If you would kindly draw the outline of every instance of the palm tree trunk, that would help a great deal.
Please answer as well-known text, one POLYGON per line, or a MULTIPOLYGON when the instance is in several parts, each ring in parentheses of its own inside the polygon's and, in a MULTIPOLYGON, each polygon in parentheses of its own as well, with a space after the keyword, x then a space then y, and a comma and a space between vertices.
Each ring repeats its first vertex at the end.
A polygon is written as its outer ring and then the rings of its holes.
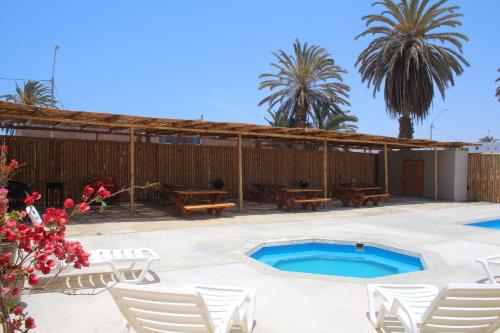
POLYGON ((409 114, 404 113, 399 119, 399 138, 413 139, 414 130, 413 127, 413 122, 409 114))
POLYGON ((301 106, 297 105, 294 116, 294 122, 293 127, 300 128, 305 128, 307 124, 307 112, 308 108, 307 104, 303 106, 301 106))

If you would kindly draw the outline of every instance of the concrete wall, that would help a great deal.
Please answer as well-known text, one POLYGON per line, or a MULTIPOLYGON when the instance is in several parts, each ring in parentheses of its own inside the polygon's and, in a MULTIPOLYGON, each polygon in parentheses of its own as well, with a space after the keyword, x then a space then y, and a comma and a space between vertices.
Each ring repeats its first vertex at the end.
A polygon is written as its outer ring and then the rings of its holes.
MULTIPOLYGON (((461 201, 467 201, 467 177, 468 153, 464 151, 454 150, 438 150, 438 199, 461 201)), ((424 160, 424 197, 430 198, 434 198, 434 152, 431 150, 403 150, 401 151, 388 151, 389 193, 397 195, 403 195, 403 162, 406 160, 424 160)), ((378 181, 380 186, 384 187, 384 164, 383 153, 379 153, 378 181)))

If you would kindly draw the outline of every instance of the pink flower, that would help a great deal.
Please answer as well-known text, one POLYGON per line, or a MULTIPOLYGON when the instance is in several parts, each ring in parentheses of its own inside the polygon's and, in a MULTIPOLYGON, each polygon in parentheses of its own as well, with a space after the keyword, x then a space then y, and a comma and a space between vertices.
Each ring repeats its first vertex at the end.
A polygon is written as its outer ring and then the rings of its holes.
POLYGON ((68 200, 67 198, 64 202, 64 207, 65 209, 69 209, 73 207, 74 206, 74 202, 73 200, 68 198, 68 200))
POLYGON ((31 317, 27 317, 25 321, 25 327, 28 329, 32 329, 36 328, 35 322, 33 318, 31 317))
POLYGON ((89 185, 88 185, 84 187, 83 191, 84 195, 88 197, 90 196, 94 193, 94 189, 89 185))
POLYGON ((29 277, 28 281, 30 285, 34 286, 35 285, 38 283, 38 276, 35 274, 30 274, 29 277))
POLYGON ((23 313, 24 309, 20 306, 16 306, 13 310, 13 311, 15 315, 19 315, 23 313))
POLYGON ((15 226, 16 226, 17 222, 15 219, 8 219, 5 224, 6 226, 11 228, 15 226))
POLYGON ((100 197, 106 198, 110 196, 110 192, 107 190, 102 186, 98 189, 97 194, 97 195, 102 196, 100 197))
POLYGON ((85 214, 86 213, 89 211, 90 207, 86 202, 81 202, 78 206, 78 208, 80 212, 85 214))
POLYGON ((27 196, 24 201, 26 205, 31 205, 36 201, 40 199, 41 197, 40 193, 36 192, 33 192, 32 195, 27 196))
POLYGON ((0 151, 6 153, 8 152, 8 147, 4 145, 0 145, 0 151))

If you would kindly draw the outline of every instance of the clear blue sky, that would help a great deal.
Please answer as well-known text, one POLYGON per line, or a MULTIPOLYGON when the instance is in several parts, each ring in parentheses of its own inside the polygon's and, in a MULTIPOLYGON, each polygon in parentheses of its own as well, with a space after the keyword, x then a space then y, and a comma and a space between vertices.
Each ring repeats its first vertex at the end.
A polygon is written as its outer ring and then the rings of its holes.
MULTIPOLYGON (((164 117, 194 119, 203 114, 206 120, 265 123, 266 107, 257 107, 257 102, 268 93, 258 90, 258 74, 270 71, 271 51, 278 49, 290 50, 295 38, 325 47, 340 66, 348 70, 345 80, 351 87, 351 111, 360 118, 359 132, 397 136, 397 122, 386 115, 382 94, 372 99, 372 93, 362 84, 354 65, 357 56, 370 39, 354 41, 354 36, 363 30, 362 16, 373 12, 371 0, 279 1, 260 0, 246 1, 37 1, 26 1, 3 1, 0 5, 0 31, 2 38, 0 77, 50 79, 53 45, 60 44, 56 72, 57 96, 66 108, 72 109, 164 117)), ((457 139, 474 141, 491 130, 491 134, 500 137, 500 104, 494 96, 500 61, 499 19, 500 0, 449 0, 453 4, 460 5, 465 16, 460 30, 472 39, 465 45, 464 54, 471 64, 448 92, 444 102, 437 95, 429 119, 416 127, 416 137, 428 138, 430 121, 444 108, 449 108, 436 123, 437 127, 457 139)), ((0 94, 12 92, 15 82, 0 81, 0 94)), ((438 140, 453 140, 445 135, 435 132, 438 140)))

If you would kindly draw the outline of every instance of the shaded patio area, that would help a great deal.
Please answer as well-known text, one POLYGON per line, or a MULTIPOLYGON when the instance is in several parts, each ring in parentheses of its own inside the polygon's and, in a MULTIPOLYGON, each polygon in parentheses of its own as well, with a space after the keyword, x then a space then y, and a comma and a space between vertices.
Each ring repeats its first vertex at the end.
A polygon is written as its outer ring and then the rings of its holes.
POLYGON ((305 219, 319 219, 327 217, 346 218, 360 216, 372 216, 393 213, 417 212, 421 209, 445 209, 453 207, 462 207, 466 205, 485 205, 485 203, 465 203, 446 201, 438 201, 400 196, 393 196, 390 201, 379 206, 365 206, 358 208, 350 206, 345 208, 339 200, 334 200, 318 211, 297 209, 294 213, 278 210, 275 204, 250 201, 245 201, 245 207, 244 211, 232 210, 225 211, 222 217, 215 219, 210 215, 203 212, 191 215, 186 219, 177 214, 175 207, 155 202, 138 202, 133 216, 129 214, 128 203, 119 203, 111 205, 101 212, 98 207, 94 207, 87 215, 80 215, 74 218, 68 228, 68 234, 73 235, 92 235, 110 233, 118 233, 172 229, 194 228, 208 226, 219 226, 237 224, 285 223, 291 221, 305 219))

